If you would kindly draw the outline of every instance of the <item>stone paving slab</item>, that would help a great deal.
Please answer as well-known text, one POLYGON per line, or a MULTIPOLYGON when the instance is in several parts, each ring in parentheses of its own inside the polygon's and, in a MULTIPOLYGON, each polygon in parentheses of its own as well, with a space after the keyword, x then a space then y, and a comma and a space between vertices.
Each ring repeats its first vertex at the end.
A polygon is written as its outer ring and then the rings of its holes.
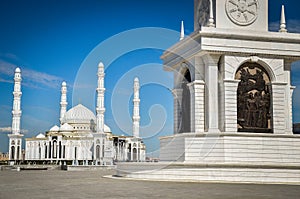
POLYGON ((104 178, 102 177, 106 175, 112 175, 115 171, 62 171, 55 170, 51 171, 0 171, 0 199, 22 198, 25 199, 48 198, 59 198, 63 199, 68 198, 132 198, 196 198, 215 199, 219 198, 226 199, 238 198, 247 199, 274 199, 281 198, 298 199, 300 194, 300 186, 282 185, 264 185, 242 184, 223 184, 209 183, 159 182, 143 181, 123 180, 104 178))

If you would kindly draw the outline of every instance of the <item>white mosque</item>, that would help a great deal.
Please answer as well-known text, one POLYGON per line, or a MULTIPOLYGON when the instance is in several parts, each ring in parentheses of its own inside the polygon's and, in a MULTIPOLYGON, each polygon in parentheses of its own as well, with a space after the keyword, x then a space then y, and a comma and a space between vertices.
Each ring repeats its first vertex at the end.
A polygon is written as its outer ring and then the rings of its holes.
MULTIPOLYGON (((54 163, 80 165, 111 165, 116 161, 145 161, 146 147, 139 135, 139 125, 140 121, 139 108, 140 101, 139 96, 139 79, 135 77, 134 84, 134 97, 133 102, 134 106, 133 115, 133 136, 119 136, 113 135, 110 128, 104 124, 104 115, 105 111, 104 100, 105 89, 104 84, 104 66, 101 62, 98 66, 98 76, 97 99, 96 115, 84 105, 79 104, 67 111, 67 86, 66 81, 62 83, 61 91, 60 114, 60 126, 55 125, 48 131, 44 134, 39 134, 35 137, 25 139, 25 160, 29 162, 42 163, 54 163)), ((12 164, 21 160, 22 135, 20 131, 21 107, 21 71, 18 67, 15 71, 14 100, 13 107, 12 134, 9 135, 9 159, 12 164)))

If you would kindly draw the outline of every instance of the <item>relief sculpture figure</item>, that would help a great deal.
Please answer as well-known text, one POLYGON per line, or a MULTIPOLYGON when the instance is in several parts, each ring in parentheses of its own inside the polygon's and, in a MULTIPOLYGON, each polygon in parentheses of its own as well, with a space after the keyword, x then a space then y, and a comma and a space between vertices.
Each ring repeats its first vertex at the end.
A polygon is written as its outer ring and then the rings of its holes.
POLYGON ((270 110, 271 106, 270 79, 266 71, 260 65, 252 63, 248 65, 246 62, 241 68, 238 72, 238 78, 240 81, 238 87, 237 93, 237 97, 238 121, 238 130, 246 132, 248 131, 253 132, 271 132, 271 119, 272 119, 270 110))

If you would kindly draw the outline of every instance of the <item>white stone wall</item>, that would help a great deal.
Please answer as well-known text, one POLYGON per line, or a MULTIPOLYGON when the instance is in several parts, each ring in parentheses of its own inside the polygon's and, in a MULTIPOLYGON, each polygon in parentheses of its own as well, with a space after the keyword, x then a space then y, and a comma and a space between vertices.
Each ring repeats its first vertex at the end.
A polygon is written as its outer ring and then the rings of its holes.
POLYGON ((184 154, 185 146, 184 139, 179 133, 177 136, 166 138, 161 138, 160 141, 160 156, 159 156, 161 161, 184 161, 184 154))

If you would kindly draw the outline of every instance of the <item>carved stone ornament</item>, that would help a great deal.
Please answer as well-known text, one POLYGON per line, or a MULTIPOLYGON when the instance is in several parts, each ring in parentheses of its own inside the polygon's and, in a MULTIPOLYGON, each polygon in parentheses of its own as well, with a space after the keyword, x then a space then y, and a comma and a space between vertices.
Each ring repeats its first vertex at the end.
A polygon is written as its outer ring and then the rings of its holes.
POLYGON ((271 89, 270 78, 267 73, 267 72, 263 67, 256 63, 246 63, 241 66, 236 74, 236 79, 241 80, 238 86, 237 95, 237 109, 238 117, 237 121, 238 125, 238 131, 243 132, 272 133, 272 121, 271 104, 272 94, 271 89))
POLYGON ((230 20, 236 24, 238 25, 245 26, 252 24, 257 18, 258 16, 258 11, 259 7, 258 0, 226 0, 226 13, 230 20))

